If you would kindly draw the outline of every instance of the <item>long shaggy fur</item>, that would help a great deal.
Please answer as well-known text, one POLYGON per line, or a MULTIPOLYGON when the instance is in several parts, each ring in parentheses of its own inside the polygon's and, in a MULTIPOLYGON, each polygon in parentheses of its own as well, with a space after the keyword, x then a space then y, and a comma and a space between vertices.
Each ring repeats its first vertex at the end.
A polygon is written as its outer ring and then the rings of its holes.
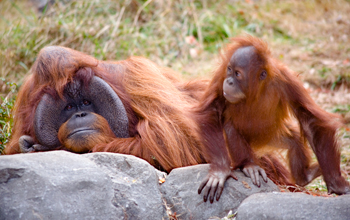
POLYGON ((25 83, 20 89, 14 111, 14 124, 12 137, 10 142, 5 149, 6 154, 19 153, 18 139, 23 135, 29 135, 36 141, 33 124, 36 108, 43 94, 48 93, 57 99, 63 97, 64 87, 76 77, 88 81, 93 76, 97 76, 105 80, 119 96, 125 107, 129 120, 129 130, 130 138, 114 138, 111 142, 98 144, 90 151, 107 151, 134 155, 146 160, 155 166, 159 166, 164 170, 169 171, 174 168, 197 164, 204 162, 201 150, 201 144, 198 134, 198 128, 190 111, 191 107, 202 93, 206 85, 205 81, 193 81, 189 83, 183 82, 177 74, 169 69, 160 67, 145 58, 133 57, 119 62, 101 61, 77 51, 63 47, 50 46, 41 50, 31 70, 31 75, 27 78, 25 83))

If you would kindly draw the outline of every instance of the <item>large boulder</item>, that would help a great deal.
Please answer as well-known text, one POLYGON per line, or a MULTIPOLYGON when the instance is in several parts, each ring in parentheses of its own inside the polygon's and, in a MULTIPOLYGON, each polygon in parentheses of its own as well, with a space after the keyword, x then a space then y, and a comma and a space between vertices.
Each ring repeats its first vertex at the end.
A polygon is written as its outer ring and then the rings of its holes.
POLYGON ((230 179, 226 182, 222 197, 218 203, 203 202, 203 195, 198 195, 197 190, 200 183, 207 174, 209 169, 208 164, 175 169, 170 173, 162 185, 159 180, 167 175, 155 169, 145 161, 134 156, 111 153, 93 153, 81 155, 62 151, 50 151, 52 152, 9 155, 0 156, 0 219, 131 219, 166 219, 177 216, 177 219, 208 219, 212 217, 224 218, 231 209, 234 213, 239 205, 246 197, 255 193, 277 191, 279 190, 271 181, 265 183, 259 188, 252 184, 251 180, 238 171, 235 173, 239 180, 230 179))
POLYGON ((331 197, 317 197, 300 193, 258 193, 260 194, 255 194, 245 199, 239 207, 237 213, 237 220, 254 220, 258 219, 277 220, 310 219, 325 220, 341 220, 350 219, 350 195, 345 195, 333 198, 331 197))
POLYGON ((159 219, 163 214, 163 204, 158 183, 158 176, 156 170, 145 161, 132 156, 108 153, 98 153, 81 155, 60 151, 41 153, 23 154, 8 156, 0 156, 0 219, 128 219, 159 219))
POLYGON ((266 192, 279 191, 278 187, 270 180, 266 183, 261 179, 259 180, 262 182, 261 187, 258 187, 252 183, 251 179, 246 177, 241 171, 235 171, 238 181, 231 178, 226 181, 222 195, 219 201, 214 200, 213 205, 209 201, 205 202, 203 200, 203 195, 197 194, 198 187, 207 174, 209 169, 209 164, 200 165, 181 168, 172 170, 166 179, 166 183, 162 184, 161 190, 164 198, 165 198, 168 210, 177 215, 182 219, 198 219, 221 218, 227 215, 231 211, 235 211, 244 199, 253 194, 261 192, 266 192))

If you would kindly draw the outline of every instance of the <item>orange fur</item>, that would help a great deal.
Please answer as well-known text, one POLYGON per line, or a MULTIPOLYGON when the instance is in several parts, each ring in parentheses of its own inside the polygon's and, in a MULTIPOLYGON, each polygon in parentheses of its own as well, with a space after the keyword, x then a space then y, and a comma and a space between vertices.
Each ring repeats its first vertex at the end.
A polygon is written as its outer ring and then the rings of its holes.
MULTIPOLYGON (((98 76, 107 82, 118 95, 125 107, 129 120, 129 130, 130 138, 114 138, 106 144, 104 140, 93 146, 90 151, 107 151, 134 155, 144 159, 156 166, 160 166, 167 171, 177 167, 187 166, 204 162, 200 146, 197 126, 190 112, 191 107, 202 93, 206 85, 205 81, 195 81, 188 83, 182 81, 178 74, 169 69, 160 67, 145 58, 137 57, 132 57, 126 60, 116 62, 110 61, 99 61, 92 57, 68 48, 52 46, 41 50, 27 80, 20 90, 14 111, 14 124, 12 137, 10 142, 5 149, 6 154, 19 153, 18 139, 23 135, 29 135, 36 141, 33 125, 35 110, 43 94, 48 93, 57 98, 62 98, 65 85, 72 81, 77 72, 81 74, 98 76)), ((72 151, 76 149, 71 146, 72 151)))
MULTIPOLYGON (((263 152, 271 147, 288 149, 288 159, 293 183, 305 185, 322 173, 327 184, 328 190, 339 194, 350 193, 349 183, 341 175, 340 166, 340 156, 335 135, 337 129, 341 124, 336 115, 327 112, 318 107, 293 72, 280 62, 273 58, 267 44, 260 39, 250 36, 234 38, 224 51, 220 65, 216 71, 204 95, 196 109, 202 130, 201 134, 206 151, 206 158, 212 165, 212 173, 219 171, 225 171, 229 176, 228 168, 232 162, 234 167, 242 169, 255 163, 264 166, 271 164, 280 167, 274 158, 258 160, 255 151, 263 152), (234 86, 244 92, 245 97, 236 102, 232 103, 225 98, 223 85, 228 82, 228 78, 233 80, 229 88, 234 86), (317 157, 319 164, 311 164, 311 155, 306 141, 310 145, 317 157), (300 123, 297 129, 289 123, 294 118, 300 123), (260 74, 265 71, 266 75, 261 80, 260 74), (237 70, 239 75, 242 78, 237 78, 237 70), (240 49, 246 52, 236 52, 240 49), (233 71, 228 67, 232 67, 233 71)), ((279 177, 289 182, 287 173, 282 169, 280 176, 275 176, 276 172, 270 169, 266 170, 272 172, 270 176, 278 181, 279 177)))

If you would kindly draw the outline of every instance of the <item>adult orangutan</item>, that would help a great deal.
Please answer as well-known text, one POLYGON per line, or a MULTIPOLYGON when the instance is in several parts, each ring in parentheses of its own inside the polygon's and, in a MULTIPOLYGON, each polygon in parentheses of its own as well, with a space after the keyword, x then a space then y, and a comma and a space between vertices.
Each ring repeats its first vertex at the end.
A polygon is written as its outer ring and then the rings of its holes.
POLYGON ((196 164, 204 162, 201 152, 197 126, 189 110, 207 85, 206 81, 192 81, 188 83, 182 82, 176 73, 168 69, 159 67, 147 59, 138 57, 132 57, 126 60, 117 62, 99 61, 92 57, 68 48, 55 46, 50 46, 41 50, 31 70, 31 74, 19 91, 14 112, 14 124, 12 137, 10 142, 5 149, 5 154, 60 149, 66 149, 74 152, 107 151, 134 155, 144 159, 156 167, 169 171, 174 168, 196 164))
POLYGON ((204 192, 204 202, 209 198, 212 203, 216 194, 216 200, 220 198, 226 179, 230 177, 236 178, 233 173, 233 169, 240 168, 246 175, 251 177, 253 184, 260 185, 259 175, 266 181, 266 173, 259 165, 258 155, 271 149, 283 148, 288 150, 287 158, 294 183, 304 187, 322 173, 327 186, 329 193, 343 194, 350 193, 349 183, 342 177, 340 167, 340 154, 335 136, 341 123, 337 116, 322 110, 312 99, 296 76, 281 63, 272 57, 266 43, 259 39, 249 36, 233 38, 222 57, 222 61, 204 95, 196 109, 201 130, 201 134, 206 151, 206 156, 211 164, 210 172, 198 189, 198 193, 204 192), (307 142, 311 146, 317 158, 318 163, 311 164, 311 158, 307 142), (300 125, 295 127, 291 122, 294 117, 300 125))

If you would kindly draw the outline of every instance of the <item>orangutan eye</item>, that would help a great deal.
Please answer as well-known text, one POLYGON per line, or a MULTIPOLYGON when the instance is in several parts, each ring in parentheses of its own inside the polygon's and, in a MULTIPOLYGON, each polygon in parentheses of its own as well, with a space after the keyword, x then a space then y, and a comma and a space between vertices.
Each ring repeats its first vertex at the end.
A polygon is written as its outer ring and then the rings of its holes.
POLYGON ((260 80, 264 80, 267 76, 267 72, 265 70, 261 72, 260 75, 260 80))
POLYGON ((83 100, 83 105, 86 106, 90 105, 91 103, 91 102, 87 100, 83 100))
POLYGON ((69 104, 65 107, 65 109, 63 110, 69 111, 73 109, 73 105, 69 104))
POLYGON ((229 65, 229 67, 227 67, 227 74, 228 74, 232 73, 232 69, 229 65))
POLYGON ((239 71, 235 71, 235 74, 237 78, 241 77, 241 73, 239 71))

